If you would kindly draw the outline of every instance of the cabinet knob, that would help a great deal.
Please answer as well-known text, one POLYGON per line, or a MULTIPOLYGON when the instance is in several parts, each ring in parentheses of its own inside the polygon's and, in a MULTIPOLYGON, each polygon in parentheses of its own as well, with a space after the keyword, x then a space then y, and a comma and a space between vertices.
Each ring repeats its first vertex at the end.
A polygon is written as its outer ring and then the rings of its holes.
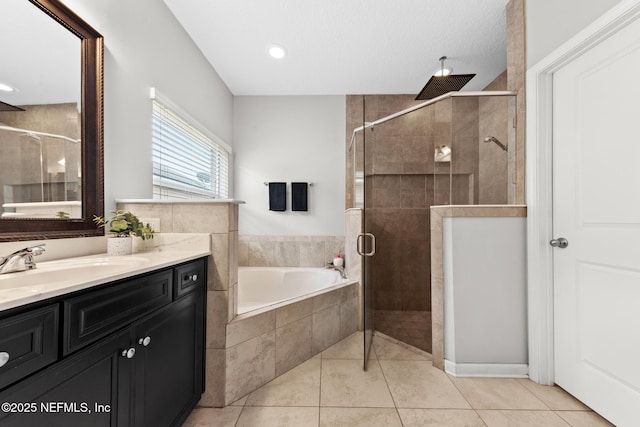
POLYGON ((10 358, 10 354, 7 352, 0 352, 0 367, 4 366, 9 360, 10 358))
POLYGON ((198 275, 197 274, 193 274, 191 275, 187 275, 183 278, 187 281, 193 281, 193 282, 197 281, 198 277, 198 275))
POLYGON ((130 359, 134 357, 136 350, 135 352, 135 348, 131 347, 131 348, 123 350, 121 354, 122 356, 127 358, 130 359))
POLYGON ((138 340, 138 344, 142 345, 145 347, 149 345, 151 341, 151 339, 149 336, 145 336, 147 337, 141 338, 138 340))

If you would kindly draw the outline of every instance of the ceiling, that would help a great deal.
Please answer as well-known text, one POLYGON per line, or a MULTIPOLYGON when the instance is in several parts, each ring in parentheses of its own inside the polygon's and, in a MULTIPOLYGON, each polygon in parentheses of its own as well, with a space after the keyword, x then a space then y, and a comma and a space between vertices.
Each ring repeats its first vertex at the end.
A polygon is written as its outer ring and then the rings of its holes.
POLYGON ((332 95, 355 94, 417 94, 440 64, 438 58, 445 55, 449 58, 445 64, 453 68, 454 74, 477 73, 463 90, 481 90, 506 68, 506 29, 505 8, 507 0, 210 0, 163 0, 167 5, 234 95, 332 95), (287 49, 287 56, 279 61, 270 57, 266 51, 274 43, 287 49))
POLYGON ((0 82, 17 89, 9 93, 0 91, 0 101, 15 105, 32 105, 36 104, 80 102, 81 88, 79 84, 81 71, 80 39, 32 4, 23 0, 1 0, 0 5, 0 50, 3 54, 0 70, 0 82))

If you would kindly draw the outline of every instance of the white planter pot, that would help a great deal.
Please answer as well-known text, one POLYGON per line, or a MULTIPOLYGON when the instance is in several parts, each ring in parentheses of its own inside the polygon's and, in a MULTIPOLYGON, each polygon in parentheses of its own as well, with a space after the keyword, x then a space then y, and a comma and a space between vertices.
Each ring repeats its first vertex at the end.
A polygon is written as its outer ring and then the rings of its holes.
POLYGON ((126 237, 111 237, 107 238, 107 255, 112 256, 132 255, 132 239, 131 235, 126 237))

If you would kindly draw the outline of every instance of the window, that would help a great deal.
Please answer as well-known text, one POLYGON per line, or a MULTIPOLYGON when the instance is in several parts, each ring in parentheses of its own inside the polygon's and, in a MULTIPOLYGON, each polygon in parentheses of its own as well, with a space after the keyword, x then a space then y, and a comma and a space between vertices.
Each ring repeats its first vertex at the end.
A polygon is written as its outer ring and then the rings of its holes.
POLYGON ((156 92, 152 90, 153 113, 152 117, 153 199, 225 199, 229 197, 229 167, 230 149, 225 143, 198 124, 185 113, 180 112, 167 101, 158 98, 156 92))

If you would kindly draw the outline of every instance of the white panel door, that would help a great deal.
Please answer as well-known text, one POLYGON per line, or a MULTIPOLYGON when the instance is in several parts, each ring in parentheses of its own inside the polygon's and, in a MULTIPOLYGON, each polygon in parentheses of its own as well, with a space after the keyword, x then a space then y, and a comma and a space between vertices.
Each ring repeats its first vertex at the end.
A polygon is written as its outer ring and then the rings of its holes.
POLYGON ((640 22, 636 21, 570 62, 553 75, 553 230, 555 239, 562 237, 568 239, 568 248, 554 248, 554 314, 555 382, 618 426, 640 426, 640 22))

